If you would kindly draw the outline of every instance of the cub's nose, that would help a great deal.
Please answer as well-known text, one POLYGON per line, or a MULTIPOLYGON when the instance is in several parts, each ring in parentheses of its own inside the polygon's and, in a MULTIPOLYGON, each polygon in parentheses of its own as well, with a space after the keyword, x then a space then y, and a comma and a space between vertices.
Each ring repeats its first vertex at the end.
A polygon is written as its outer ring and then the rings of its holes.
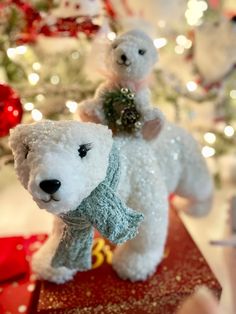
POLYGON ((120 57, 123 62, 126 62, 128 58, 127 57, 125 54, 122 54, 120 57))
POLYGON ((49 194, 53 194, 60 188, 61 184, 62 183, 58 180, 54 179, 50 180, 47 180, 41 181, 39 185, 41 189, 45 192, 49 194))

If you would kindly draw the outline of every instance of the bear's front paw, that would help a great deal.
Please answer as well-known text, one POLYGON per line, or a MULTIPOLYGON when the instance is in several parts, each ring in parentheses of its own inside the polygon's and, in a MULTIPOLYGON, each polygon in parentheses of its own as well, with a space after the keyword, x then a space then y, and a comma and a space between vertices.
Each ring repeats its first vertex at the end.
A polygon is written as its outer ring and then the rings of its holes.
POLYGON ((137 281, 141 281, 145 280, 155 272, 157 266, 161 259, 161 256, 157 256, 157 254, 152 252, 146 252, 144 253, 131 250, 127 247, 120 246, 116 249, 113 256, 112 263, 113 268, 122 279, 128 279, 134 282, 137 281))
POLYGON ((145 122, 143 127, 142 130, 142 134, 144 139, 148 141, 153 139, 157 137, 161 131, 163 127, 164 123, 163 119, 157 118, 156 119, 145 122))
POLYGON ((65 267, 61 267, 55 268, 51 267, 50 262, 51 259, 46 258, 46 256, 41 256, 40 251, 33 255, 31 266, 33 271, 39 279, 47 280, 54 283, 61 284, 62 284, 72 279, 73 279, 73 277, 76 272, 76 270, 72 270, 65 267))

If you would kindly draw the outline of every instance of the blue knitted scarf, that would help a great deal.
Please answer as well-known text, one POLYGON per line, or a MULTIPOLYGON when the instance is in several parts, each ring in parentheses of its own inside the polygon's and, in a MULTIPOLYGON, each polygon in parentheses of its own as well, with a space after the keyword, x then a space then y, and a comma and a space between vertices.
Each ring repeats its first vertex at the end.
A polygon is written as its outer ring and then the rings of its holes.
POLYGON ((60 218, 64 221, 65 225, 62 236, 51 263, 53 267, 57 267, 64 266, 71 269, 86 270, 91 268, 91 253, 94 231, 93 226, 105 237, 114 243, 122 243, 136 236, 138 232, 138 227, 143 219, 143 214, 133 210, 125 205, 125 204, 115 193, 119 181, 120 173, 120 167, 119 154, 114 144, 113 145, 109 158, 109 163, 105 179, 95 188, 87 198, 83 200, 76 210, 60 215, 60 218))

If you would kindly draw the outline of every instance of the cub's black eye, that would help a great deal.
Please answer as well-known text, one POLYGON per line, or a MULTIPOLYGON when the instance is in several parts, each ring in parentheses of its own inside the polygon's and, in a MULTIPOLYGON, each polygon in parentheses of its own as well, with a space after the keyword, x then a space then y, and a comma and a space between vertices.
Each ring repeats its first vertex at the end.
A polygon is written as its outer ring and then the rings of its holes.
POLYGON ((87 154, 88 151, 91 150, 92 146, 91 143, 87 143, 89 144, 84 144, 80 145, 79 150, 78 148, 79 156, 82 158, 84 158, 87 154))
POLYGON ((112 49, 116 49, 118 46, 119 45, 115 43, 112 45, 112 49))
POLYGON ((231 22, 236 23, 236 15, 234 15, 233 17, 232 15, 231 22))
POLYGON ((139 49, 138 52, 140 55, 144 55, 146 52, 147 51, 143 49, 139 49))
POLYGON ((26 160, 28 155, 28 154, 30 150, 29 146, 28 145, 24 145, 25 157, 26 160))

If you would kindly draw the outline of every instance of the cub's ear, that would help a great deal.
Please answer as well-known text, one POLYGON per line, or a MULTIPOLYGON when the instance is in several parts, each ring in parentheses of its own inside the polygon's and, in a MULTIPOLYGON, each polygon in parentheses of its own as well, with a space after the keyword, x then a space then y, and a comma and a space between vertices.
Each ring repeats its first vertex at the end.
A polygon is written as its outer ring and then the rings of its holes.
POLYGON ((15 151, 20 144, 22 144, 26 135, 29 131, 30 125, 24 124, 20 124, 10 130, 9 143, 9 145, 13 152, 14 151, 15 151))

